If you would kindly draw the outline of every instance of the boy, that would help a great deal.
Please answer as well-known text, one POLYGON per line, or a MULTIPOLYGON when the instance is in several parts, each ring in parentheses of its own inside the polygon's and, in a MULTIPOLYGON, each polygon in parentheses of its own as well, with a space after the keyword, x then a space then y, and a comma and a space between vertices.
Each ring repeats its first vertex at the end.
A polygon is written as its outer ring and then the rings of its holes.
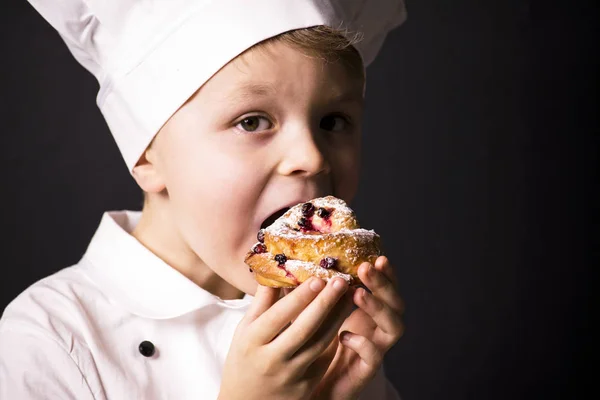
POLYGON ((364 68, 374 57, 388 32, 406 18, 402 1, 344 1, 224 0, 220 1, 74 0, 59 2, 29 0, 59 32, 74 55, 101 82, 98 102, 132 175, 146 196, 142 212, 107 212, 81 261, 31 286, 7 307, 0 323, 0 398, 5 399, 252 399, 256 398, 291 399, 395 399, 397 395, 382 373, 382 358, 401 336, 402 302, 395 289, 392 268, 383 256, 372 266, 362 265, 358 275, 370 291, 349 289, 343 280, 309 280, 282 297, 278 290, 257 286, 243 259, 259 228, 279 210, 328 193, 350 202, 357 190, 362 106, 365 80, 364 68), (360 31, 361 41, 353 41, 353 31, 360 31))

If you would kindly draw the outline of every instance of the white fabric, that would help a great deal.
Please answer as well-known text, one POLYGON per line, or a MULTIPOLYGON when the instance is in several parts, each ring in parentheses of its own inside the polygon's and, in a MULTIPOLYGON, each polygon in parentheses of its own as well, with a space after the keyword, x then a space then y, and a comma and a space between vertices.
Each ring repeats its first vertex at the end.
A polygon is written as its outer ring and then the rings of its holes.
POLYGON ((186 100, 214 74, 236 56, 257 43, 286 31, 320 25, 345 28, 363 34, 363 40, 356 46, 367 65, 373 61, 389 31, 403 23, 406 17, 404 0, 59 0, 27 0, 59 33, 76 59, 97 78, 100 85, 97 103, 110 129, 130 172, 149 143, 161 127, 186 100))
MULTIPOLYGON (((0 321, 0 400, 35 399, 147 399, 217 399, 223 366, 235 328, 252 300, 251 295, 239 300, 224 301, 203 290, 155 256, 128 233, 138 221, 139 214, 131 212, 113 212, 105 214, 87 251, 78 264, 64 269, 32 285, 13 301, 5 310, 0 321), (156 345, 156 354, 149 359, 141 355, 137 346, 146 339, 156 345)), ((381 372, 363 394, 361 398, 393 400, 399 397, 381 372)))

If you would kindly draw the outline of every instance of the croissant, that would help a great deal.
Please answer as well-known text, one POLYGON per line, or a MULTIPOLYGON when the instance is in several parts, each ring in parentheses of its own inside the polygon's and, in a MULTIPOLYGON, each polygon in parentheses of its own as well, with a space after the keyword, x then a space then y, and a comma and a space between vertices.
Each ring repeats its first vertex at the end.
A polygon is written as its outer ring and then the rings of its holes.
POLYGON ((296 287, 301 283, 313 276, 326 280, 340 277, 352 285, 362 284, 357 274, 358 267, 364 262, 374 263, 381 253, 380 244, 380 236, 372 230, 361 229, 357 221, 355 214, 344 201, 333 196, 326 196, 295 205, 269 226, 259 231, 257 235, 258 241, 246 255, 245 262, 253 273, 256 280, 260 285, 282 288, 296 287))

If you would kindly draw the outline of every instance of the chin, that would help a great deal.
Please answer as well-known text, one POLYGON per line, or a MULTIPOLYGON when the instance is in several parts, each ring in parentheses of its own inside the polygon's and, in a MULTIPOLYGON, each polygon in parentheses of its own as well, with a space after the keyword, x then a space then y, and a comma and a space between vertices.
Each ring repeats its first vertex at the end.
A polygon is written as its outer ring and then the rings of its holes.
POLYGON ((249 271, 249 267, 245 263, 241 265, 239 263, 231 264, 228 270, 225 274, 221 275, 221 278, 232 286, 236 289, 244 293, 249 295, 254 296, 258 284, 254 278, 254 274, 249 271))
POLYGON ((249 295, 254 296, 257 289, 258 284, 251 274, 246 267, 244 270, 248 276, 244 277, 238 277, 233 284, 237 289, 249 295))

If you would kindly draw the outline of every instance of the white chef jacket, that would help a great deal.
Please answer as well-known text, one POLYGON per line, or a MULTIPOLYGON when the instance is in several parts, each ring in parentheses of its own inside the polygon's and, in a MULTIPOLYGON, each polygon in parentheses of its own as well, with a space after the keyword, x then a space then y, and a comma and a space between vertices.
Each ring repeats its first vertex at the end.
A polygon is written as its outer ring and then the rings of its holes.
MULTIPOLYGON (((53 399, 67 400, 133 399, 217 399, 223 366, 235 329, 253 298, 247 295, 240 300, 223 300, 202 289, 156 256, 129 234, 141 216, 137 211, 106 212, 91 242, 81 261, 33 284, 8 305, 0 320, 0 400, 53 399), (150 356, 141 354, 140 343, 149 341, 155 352, 150 356)), ((360 398, 367 399, 398 399, 398 395, 386 379, 382 369, 360 398)))

